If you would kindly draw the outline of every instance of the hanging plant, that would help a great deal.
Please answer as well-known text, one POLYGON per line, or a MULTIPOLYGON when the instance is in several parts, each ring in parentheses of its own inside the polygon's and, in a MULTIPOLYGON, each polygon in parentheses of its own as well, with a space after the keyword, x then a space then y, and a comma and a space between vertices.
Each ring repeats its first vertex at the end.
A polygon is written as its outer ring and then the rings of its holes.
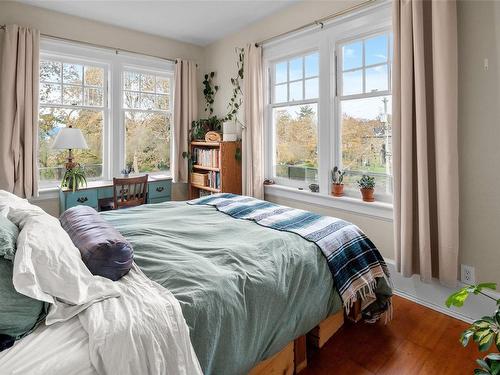
POLYGON ((205 108, 205 112, 209 112, 210 115, 212 115, 214 111, 213 107, 215 100, 215 96, 220 86, 216 85, 212 86, 213 80, 215 76, 215 72, 212 71, 204 76, 203 87, 204 85, 203 93, 206 101, 205 108))
POLYGON ((241 81, 244 77, 244 49, 237 47, 235 50, 238 58, 237 63, 237 75, 231 78, 232 90, 232 95, 228 104, 228 112, 224 120, 227 121, 233 120, 239 122, 243 127, 243 124, 239 121, 237 116, 238 112, 241 107, 242 103, 242 98, 241 81))

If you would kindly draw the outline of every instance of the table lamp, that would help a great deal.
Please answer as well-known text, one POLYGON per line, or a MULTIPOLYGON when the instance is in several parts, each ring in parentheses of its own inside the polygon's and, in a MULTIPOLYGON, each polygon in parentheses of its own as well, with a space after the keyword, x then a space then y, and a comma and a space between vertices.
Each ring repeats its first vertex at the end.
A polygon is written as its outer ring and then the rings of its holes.
POLYGON ((77 149, 88 149, 88 146, 82 133, 80 129, 69 127, 61 128, 57 134, 52 145, 52 149, 68 149, 69 152, 67 161, 65 164, 67 170, 73 169, 77 164, 73 160, 72 150, 77 149))

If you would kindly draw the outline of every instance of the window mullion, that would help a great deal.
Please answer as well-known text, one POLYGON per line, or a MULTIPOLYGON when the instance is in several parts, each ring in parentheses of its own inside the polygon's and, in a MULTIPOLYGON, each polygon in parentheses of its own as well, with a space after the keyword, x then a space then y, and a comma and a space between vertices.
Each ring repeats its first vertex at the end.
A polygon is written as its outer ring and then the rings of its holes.
POLYGON ((111 86, 110 84, 111 93, 110 97, 112 110, 110 133, 112 136, 110 140, 110 155, 112 156, 111 169, 112 175, 119 175, 120 171, 124 165, 124 148, 125 146, 123 113, 122 109, 123 97, 123 93, 122 89, 123 85, 123 69, 122 65, 118 59, 114 59, 111 72, 111 86))
POLYGON ((305 97, 305 56, 302 56, 302 98, 304 101, 305 97))
POLYGON ((365 40, 362 40, 362 84, 363 82, 362 91, 364 93, 366 93, 366 65, 365 46, 365 40))
POLYGON ((286 82, 287 90, 287 102, 290 102, 290 75, 289 71, 290 69, 290 64, 288 60, 287 63, 287 84, 286 82))
POLYGON ((331 98, 331 83, 329 77, 331 77, 330 45, 327 38, 322 38, 320 45, 319 58, 319 77, 323 77, 319 81, 318 118, 318 182, 321 194, 329 194, 329 173, 331 161, 331 155, 332 149, 331 141, 334 130, 330 125, 331 121, 332 111, 330 98, 331 98))

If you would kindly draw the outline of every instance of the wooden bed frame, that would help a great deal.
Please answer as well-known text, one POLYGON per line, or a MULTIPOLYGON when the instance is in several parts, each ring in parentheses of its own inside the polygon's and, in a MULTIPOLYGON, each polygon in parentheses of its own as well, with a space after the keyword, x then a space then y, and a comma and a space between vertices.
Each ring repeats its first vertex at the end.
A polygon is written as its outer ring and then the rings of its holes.
POLYGON ((358 301, 350 311, 348 315, 342 310, 330 316, 321 322, 306 335, 300 337, 291 342, 281 351, 266 360, 261 362, 250 371, 248 375, 290 375, 297 374, 307 367, 307 348, 314 348, 318 349, 322 348, 325 344, 342 326, 346 318, 357 323, 361 318, 360 304, 358 301))

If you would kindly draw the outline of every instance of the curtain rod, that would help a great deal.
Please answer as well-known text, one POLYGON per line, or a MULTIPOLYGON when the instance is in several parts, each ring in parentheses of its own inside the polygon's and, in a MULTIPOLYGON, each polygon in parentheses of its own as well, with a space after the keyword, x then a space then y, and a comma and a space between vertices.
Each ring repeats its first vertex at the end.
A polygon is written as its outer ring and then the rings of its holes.
MULTIPOLYGON (((56 36, 48 34, 40 33, 40 35, 46 37, 60 40, 69 42, 82 44, 98 48, 103 48, 113 50, 117 53, 121 52, 135 54, 168 61, 173 63, 177 63, 175 59, 168 58, 142 53, 137 52, 125 49, 112 47, 93 43, 84 41, 81 41, 73 39, 56 36)), ((0 25, 0 29, 4 30, 6 29, 6 25, 0 25)))
POLYGON ((261 46, 266 43, 285 36, 291 34, 307 29, 311 27, 318 26, 322 29, 325 23, 333 19, 354 11, 363 8, 378 0, 366 0, 366 1, 345 9, 341 11, 334 13, 314 21, 308 23, 293 29, 273 36, 258 42, 254 44, 257 47, 261 46))

